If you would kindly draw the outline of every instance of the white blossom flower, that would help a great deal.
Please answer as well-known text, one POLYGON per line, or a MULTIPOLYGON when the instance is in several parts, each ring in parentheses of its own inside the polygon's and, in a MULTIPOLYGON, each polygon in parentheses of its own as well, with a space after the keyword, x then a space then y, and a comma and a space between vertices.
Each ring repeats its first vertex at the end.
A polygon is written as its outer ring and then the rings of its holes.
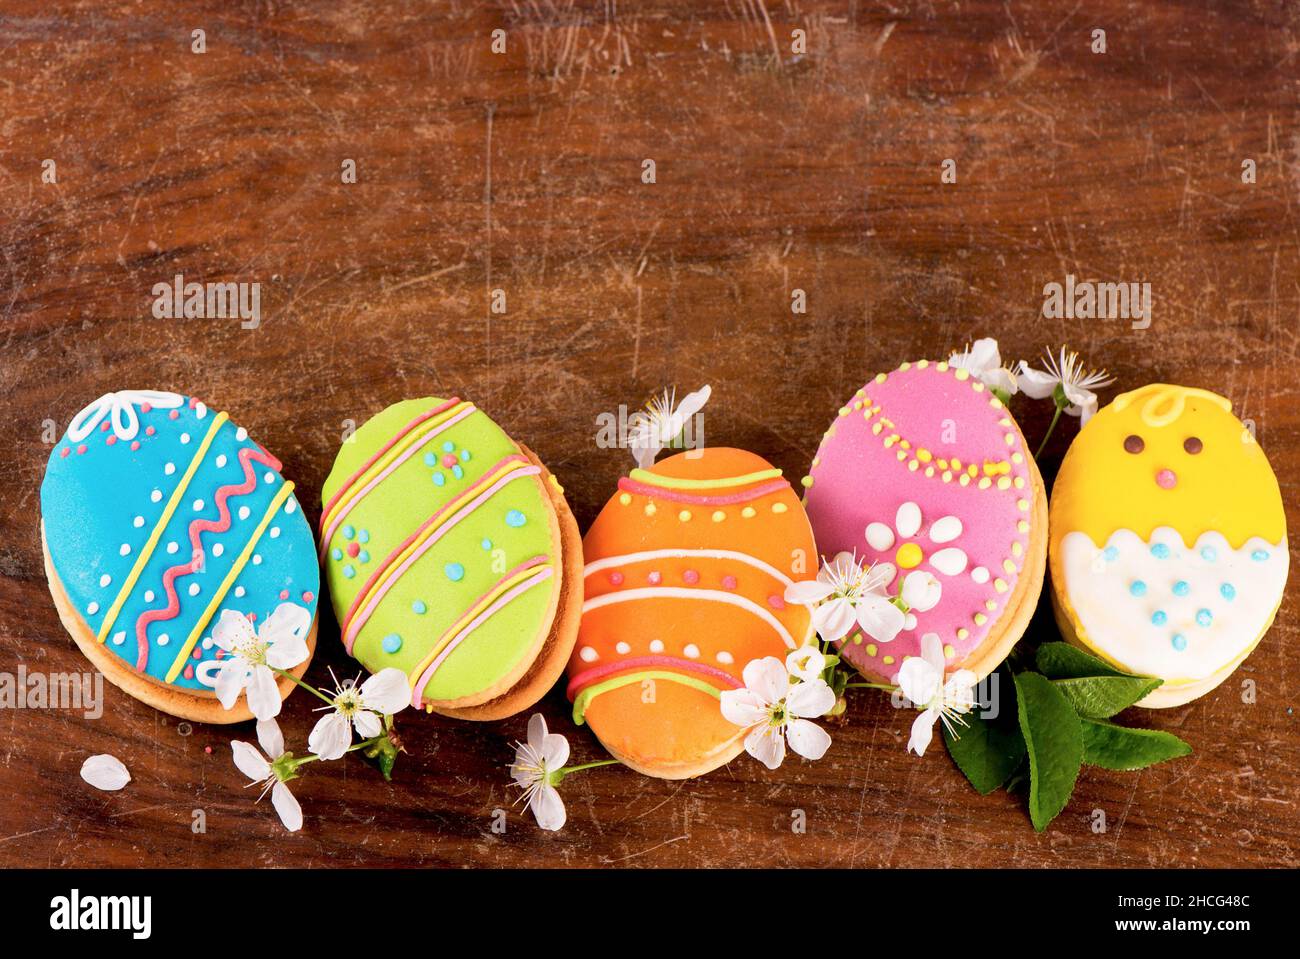
POLYGON ((89 757, 83 762, 80 772, 82 779, 95 788, 105 791, 116 791, 125 787, 132 779, 125 765, 115 756, 108 754, 100 754, 89 757))
POLYGON ((241 692, 246 690, 249 709, 258 720, 272 719, 280 712, 281 700, 273 668, 287 670, 297 667, 309 657, 309 651, 305 638, 311 623, 311 616, 305 608, 292 603, 281 603, 256 631, 246 615, 225 608, 212 632, 213 642, 228 654, 217 673, 214 689, 224 709, 232 709, 241 692))
POLYGON ((792 668, 803 672, 816 663, 799 649, 789 655, 786 665, 773 656, 750 661, 742 672, 745 688, 725 690, 721 694, 721 712, 728 721, 748 730, 744 745, 746 751, 770 769, 779 768, 785 756, 786 743, 796 754, 811 760, 821 759, 831 744, 830 735, 809 720, 824 715, 834 707, 837 698, 830 687, 819 678, 791 683, 792 668))
POLYGON ((951 367, 966 370, 979 381, 992 390, 996 390, 1007 395, 1014 395, 1019 388, 1014 370, 1003 366, 997 341, 990 336, 976 340, 965 352, 951 354, 948 362, 951 367))
POLYGON ((886 591, 895 578, 896 568, 890 563, 878 563, 865 570, 851 553, 842 552, 829 562, 824 562, 815 579, 796 582, 787 587, 784 594, 786 601, 810 607, 815 627, 825 641, 837 641, 847 635, 856 625, 878 642, 891 642, 903 627, 906 616, 890 599, 886 591))
POLYGON ((711 394, 711 386, 705 385, 700 390, 687 394, 677 406, 675 388, 671 394, 666 390, 660 397, 653 398, 644 410, 637 411, 629 419, 628 445, 640 468, 645 469, 651 467, 660 451, 671 444, 684 430, 688 421, 700 411, 707 402, 711 394))
POLYGON ((371 676, 358 686, 355 680, 337 681, 332 705, 324 707, 329 712, 318 720, 309 735, 308 749, 322 760, 335 760, 345 755, 352 743, 353 728, 363 740, 379 736, 383 729, 383 717, 399 712, 410 703, 411 692, 406 673, 391 666, 371 676))
POLYGON ((234 764, 253 782, 263 787, 257 802, 270 792, 273 806, 285 827, 291 832, 299 831, 303 824, 302 808, 281 777, 281 771, 277 764, 286 756, 282 734, 275 719, 261 720, 256 724, 257 736, 262 752, 247 742, 231 741, 234 764))
POLYGON ((565 806, 556 787, 570 753, 569 745, 564 735, 549 733, 544 717, 539 713, 532 716, 528 725, 527 742, 516 744, 515 760, 510 768, 515 784, 525 790, 521 800, 526 801, 540 828, 555 831, 563 827, 567 817, 565 806))
POLYGON ((972 671, 958 670, 944 682, 946 662, 941 642, 935 632, 922 635, 921 657, 906 657, 898 673, 897 682, 903 694, 916 706, 922 710, 913 723, 907 749, 921 756, 932 740, 934 723, 941 719, 949 732, 954 732, 954 724, 967 725, 961 716, 975 705, 974 683, 978 680, 972 671))
POLYGON ((161 409, 172 409, 182 406, 184 397, 174 393, 143 390, 129 390, 107 393, 94 401, 78 413, 69 424, 67 435, 69 442, 79 442, 89 436, 107 416, 114 432, 119 440, 133 440, 138 433, 139 423, 135 408, 146 404, 161 409))
POLYGON ((1093 389, 1109 385, 1115 381, 1104 370, 1093 372, 1086 369, 1080 361, 1077 353, 1062 347, 1056 357, 1049 350, 1046 354, 1046 371, 1033 370, 1026 362, 1021 361, 1017 379, 1021 390, 1031 398, 1040 399, 1052 396, 1068 415, 1079 417, 1082 425, 1097 411, 1098 401, 1093 389), (1058 388, 1064 401, 1056 396, 1058 388))

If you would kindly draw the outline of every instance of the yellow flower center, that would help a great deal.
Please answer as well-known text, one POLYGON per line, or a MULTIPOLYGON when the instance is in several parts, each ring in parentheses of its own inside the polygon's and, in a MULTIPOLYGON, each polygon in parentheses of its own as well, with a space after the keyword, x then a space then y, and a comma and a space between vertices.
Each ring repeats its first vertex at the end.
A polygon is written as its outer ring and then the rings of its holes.
POLYGON ((911 569, 916 567, 923 561, 924 557, 922 550, 916 543, 909 542, 902 545, 896 553, 896 562, 901 569, 911 569))

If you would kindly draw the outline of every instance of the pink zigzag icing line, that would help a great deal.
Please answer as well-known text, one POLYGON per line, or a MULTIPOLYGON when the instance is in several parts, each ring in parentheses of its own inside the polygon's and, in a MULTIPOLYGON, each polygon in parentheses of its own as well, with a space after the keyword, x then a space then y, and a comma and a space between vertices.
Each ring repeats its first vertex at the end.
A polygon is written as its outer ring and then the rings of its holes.
POLYGON ((227 503, 230 497, 251 493, 257 486, 257 478, 250 461, 259 462, 279 472, 282 463, 261 448, 242 447, 237 455, 244 472, 243 482, 222 486, 213 497, 219 512, 219 520, 197 519, 190 524, 188 535, 192 549, 190 562, 173 566, 164 572, 162 584, 168 598, 168 604, 165 608, 147 611, 136 620, 136 634, 138 647, 137 672, 144 672, 148 663, 148 649, 147 628, 152 622, 170 620, 180 612, 180 602, 173 583, 180 576, 192 574, 201 568, 204 558, 200 537, 203 532, 222 533, 230 528, 231 516, 227 503))

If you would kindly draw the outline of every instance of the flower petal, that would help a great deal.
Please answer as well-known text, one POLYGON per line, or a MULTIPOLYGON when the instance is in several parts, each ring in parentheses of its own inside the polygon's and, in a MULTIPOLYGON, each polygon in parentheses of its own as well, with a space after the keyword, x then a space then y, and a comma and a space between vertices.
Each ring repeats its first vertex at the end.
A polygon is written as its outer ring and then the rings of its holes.
POLYGON ((786 726, 786 734, 790 748, 797 754, 808 760, 817 760, 823 757, 831 744, 831 738, 825 730, 806 719, 795 719, 786 726))
POLYGON ((285 629, 276 631, 274 639, 268 640, 269 644, 266 651, 266 662, 275 668, 289 670, 306 661, 310 654, 305 638, 285 629))
POLYGON ((544 716, 540 713, 536 713, 530 718, 527 729, 527 744, 531 747, 535 754, 540 756, 548 732, 548 728, 544 716))
POLYGON ((266 665, 254 665, 246 689, 246 696, 249 709, 258 720, 272 719, 279 714, 282 701, 274 673, 266 665))
POLYGON ((980 372, 978 376, 980 381, 991 390, 1000 390, 1010 395, 1018 393, 1018 383, 1012 371, 1000 366, 980 372))
POLYGON ((367 709, 362 709, 353 716, 353 725, 358 735, 363 739, 370 739, 380 735, 383 730, 382 720, 378 714, 367 709))
POLYGON ((1060 381, 1056 376, 1050 373, 1032 369, 1023 360, 1016 378, 1021 392, 1034 399, 1040 399, 1051 396, 1060 381))
POLYGON ((886 643, 892 641, 903 627, 906 615, 892 603, 880 596, 869 595, 860 600, 857 607, 857 621, 864 632, 878 642, 886 643))
POLYGON ((789 674, 801 680, 809 681, 818 680, 825 667, 825 656, 813 645, 808 645, 792 651, 786 656, 786 668, 789 674))
POLYGON ((784 665, 779 659, 770 656, 750 661, 743 669, 742 676, 746 688, 753 692, 768 704, 775 703, 784 698, 789 688, 789 677, 784 665))
POLYGON ((548 733, 544 739, 541 751, 541 760, 546 769, 553 771, 561 768, 567 763, 570 753, 570 746, 566 737, 557 733, 548 733))
POLYGON ((819 635, 828 642, 839 640, 849 632, 853 625, 855 617, 854 605, 848 600, 840 596, 812 609, 813 624, 819 635))
POLYGON ((702 409, 711 396, 711 386, 706 385, 698 390, 687 394, 681 402, 676 412, 681 418, 683 422, 693 416, 702 409))
POLYGON ((557 831, 563 827, 567 819, 567 812, 563 801, 557 789, 549 784, 537 788, 530 799, 529 806, 540 828, 550 831, 557 831))
POLYGON ((785 740, 779 728, 763 725, 751 731, 745 741, 745 749, 749 754, 762 763, 770 770, 775 770, 781 765, 785 754, 785 740))
POLYGON ((927 709, 918 714, 912 725, 907 751, 914 752, 921 757, 932 740, 933 734, 933 727, 938 717, 938 711, 927 709))
POLYGON ((390 667, 381 670, 362 683, 360 690, 361 698, 366 707, 384 715, 391 715, 399 712, 411 702, 411 688, 406 674, 398 668, 390 667))
POLYGON ((827 683, 820 679, 799 683, 794 686, 786 698, 787 711, 793 716, 803 718, 817 718, 823 716, 833 708, 836 702, 836 696, 827 683))
POLYGON ((873 565, 867 573, 863 581, 863 589, 868 592, 875 593, 883 595, 889 586, 893 583, 897 573, 896 567, 892 564, 887 562, 880 562, 873 565))
POLYGON ((946 669, 946 657, 943 650, 943 645, 937 633, 930 632, 923 635, 921 639, 921 654, 924 659, 937 673, 941 679, 946 669))
POLYGON ((998 344, 996 339, 992 337, 985 337, 976 340, 972 345, 967 357, 968 361, 967 369, 973 372, 989 370, 1001 366, 1001 358, 998 344))
POLYGON ((905 697, 917 707, 926 707, 932 702, 940 690, 942 681, 942 673, 935 670, 933 666, 922 657, 910 656, 905 658, 899 670, 896 682, 905 697))
POLYGON ((832 595, 833 587, 827 583, 813 579, 795 582, 785 588, 784 595, 785 602, 793 604, 811 606, 832 595))
POLYGON ((765 721, 767 714, 766 705, 756 693, 748 689, 731 689, 722 691, 720 695, 722 716, 728 721, 744 729, 765 721))
POLYGON ((271 774, 271 768, 265 757, 255 747, 248 743, 240 741, 231 741, 233 761, 237 768, 252 781, 257 782, 265 781, 271 774))
POLYGON ((131 781, 131 775, 121 760, 111 754, 99 754, 88 757, 81 766, 80 774, 82 779, 95 788, 106 791, 116 791, 125 787, 131 781))
POLYGON ((285 783, 277 782, 272 789, 271 795, 272 803, 286 829, 291 832, 295 832, 301 829, 303 822, 302 810, 298 800, 294 797, 285 783))
POLYGON ((240 656, 225 660, 218 670, 215 682, 215 692, 222 706, 227 710, 232 708, 246 685, 248 678, 248 665, 240 656))
POLYGON ((228 652, 232 652, 255 639, 256 635, 252 626, 246 616, 232 609, 223 609, 217 622, 212 631, 212 637, 215 645, 228 652))
POLYGON ((335 760, 345 755, 352 742, 352 725, 339 710, 331 710, 319 719, 311 731, 308 741, 308 749, 322 760, 335 760))
POLYGON ((256 730, 258 742, 266 756, 272 759, 278 758, 285 752, 283 735, 275 719, 256 722, 256 730))

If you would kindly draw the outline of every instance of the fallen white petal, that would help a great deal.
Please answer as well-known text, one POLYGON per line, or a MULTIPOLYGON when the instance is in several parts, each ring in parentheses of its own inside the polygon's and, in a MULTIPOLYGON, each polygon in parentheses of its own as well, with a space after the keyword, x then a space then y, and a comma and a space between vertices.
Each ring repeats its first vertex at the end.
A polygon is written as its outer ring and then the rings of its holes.
POLYGON ((130 773, 120 759, 110 754, 100 754, 88 757, 82 765, 80 773, 84 781, 98 789, 106 791, 116 791, 125 787, 131 780, 130 773))

